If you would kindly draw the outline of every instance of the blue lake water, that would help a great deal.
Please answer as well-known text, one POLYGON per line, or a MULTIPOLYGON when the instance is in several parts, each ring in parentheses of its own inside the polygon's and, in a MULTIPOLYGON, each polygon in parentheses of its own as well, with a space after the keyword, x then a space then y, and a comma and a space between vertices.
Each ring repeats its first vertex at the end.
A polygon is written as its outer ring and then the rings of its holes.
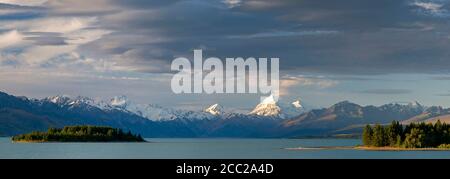
POLYGON ((450 159, 450 151, 370 151, 345 149, 343 150, 287 150, 284 148, 331 146, 352 146, 360 144, 360 139, 153 139, 145 139, 151 142, 145 143, 12 143, 10 138, 0 138, 0 158, 11 158, 20 159, 24 158, 41 159, 55 158, 84 159, 94 158, 119 159, 132 159, 136 158, 141 159, 228 159, 236 158, 241 159, 334 159, 362 159, 366 158, 370 159, 374 158, 379 159, 386 158, 390 159, 435 158, 446 158, 450 159))

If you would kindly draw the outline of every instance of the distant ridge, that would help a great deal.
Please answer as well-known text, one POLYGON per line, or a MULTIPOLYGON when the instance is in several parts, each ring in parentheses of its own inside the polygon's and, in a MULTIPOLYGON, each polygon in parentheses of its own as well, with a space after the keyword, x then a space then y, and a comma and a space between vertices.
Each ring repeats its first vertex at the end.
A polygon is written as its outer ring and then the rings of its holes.
MULTIPOLYGON (((275 115, 267 115, 230 113, 224 112, 219 104, 215 104, 202 111, 181 111, 164 108, 154 105, 137 106, 129 101, 124 97, 119 97, 109 102, 100 102, 84 97, 57 96, 41 99, 31 99, 24 97, 18 97, 0 92, 0 133, 8 136, 36 131, 45 131, 50 127, 61 127, 69 125, 99 125, 135 131, 146 137, 250 137, 254 138, 265 137, 327 136, 337 134, 357 134, 361 132, 361 126, 378 123, 382 124, 389 123, 394 119, 403 123, 418 122, 433 122, 439 119, 447 121, 450 114, 450 110, 438 106, 424 107, 418 103, 404 104, 393 103, 380 106, 363 106, 347 101, 340 102, 327 108, 308 110, 303 109, 303 105, 294 105, 295 101, 290 104, 274 103, 268 102, 263 104, 275 104, 279 109, 258 114, 277 114, 275 115), (152 116, 161 117, 173 115, 170 120, 162 120, 148 119, 152 116), (291 117, 284 116, 289 108, 299 113, 291 117)), ((268 109, 263 106, 263 110, 268 109)))

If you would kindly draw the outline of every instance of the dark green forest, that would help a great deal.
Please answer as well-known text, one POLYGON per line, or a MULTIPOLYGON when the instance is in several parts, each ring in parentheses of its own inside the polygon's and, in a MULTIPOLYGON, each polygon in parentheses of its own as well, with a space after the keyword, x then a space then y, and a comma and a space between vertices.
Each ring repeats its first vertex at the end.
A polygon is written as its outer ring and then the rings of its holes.
POLYGON ((132 134, 131 131, 125 132, 121 129, 111 128, 112 127, 92 126, 67 126, 61 129, 57 128, 49 128, 47 132, 32 132, 28 134, 23 134, 12 137, 12 140, 16 142, 73 142, 144 142, 145 140, 139 135, 132 134))
POLYGON ((418 123, 412 123, 408 125, 402 126, 398 121, 394 121, 389 125, 384 126, 378 124, 374 126, 368 125, 364 128, 362 136, 362 141, 365 146, 374 147, 389 147, 412 148, 450 148, 450 125, 443 123, 439 121, 434 124, 418 123))

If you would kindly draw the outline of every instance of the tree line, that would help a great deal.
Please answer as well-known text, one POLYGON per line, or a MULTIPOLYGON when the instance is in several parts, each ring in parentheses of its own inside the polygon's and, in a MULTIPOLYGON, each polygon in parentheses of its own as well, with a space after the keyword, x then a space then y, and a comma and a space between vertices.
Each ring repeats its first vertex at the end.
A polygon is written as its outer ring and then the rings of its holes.
POLYGON ((39 132, 35 131, 28 134, 17 135, 12 138, 13 141, 26 141, 49 142, 53 142, 51 141, 60 142, 117 142, 125 141, 130 142, 141 142, 146 141, 139 135, 135 135, 130 132, 132 131, 125 132, 121 129, 99 126, 90 126, 86 125, 84 126, 67 126, 63 128, 50 128, 45 132, 39 132))
POLYGON ((398 121, 394 121, 389 125, 385 126, 377 124, 376 126, 366 125, 363 131, 362 139, 364 146, 375 147, 387 147, 418 148, 446 148, 450 146, 450 125, 438 121, 434 124, 418 123, 412 123, 408 125, 402 126, 398 121))

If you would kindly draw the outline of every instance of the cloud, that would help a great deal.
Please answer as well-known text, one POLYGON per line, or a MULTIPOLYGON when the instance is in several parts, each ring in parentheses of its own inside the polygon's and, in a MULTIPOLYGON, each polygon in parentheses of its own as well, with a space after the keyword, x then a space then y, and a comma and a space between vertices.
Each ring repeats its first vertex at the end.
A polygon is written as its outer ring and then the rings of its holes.
MULTIPOLYGON (((8 32, 16 31, 23 39, 17 43, 24 46, 13 52, 3 51, 3 58, 10 62, 20 60, 16 64, 30 64, 24 62, 45 62, 51 59, 69 54, 73 52, 94 60, 106 60, 115 65, 114 69, 129 71, 151 73, 160 73, 169 71, 168 65, 174 57, 183 56, 190 57, 195 47, 206 47, 204 56, 215 56, 223 59, 227 57, 279 57, 281 71, 290 70, 318 74, 346 74, 351 75, 401 73, 430 73, 437 72, 450 73, 445 67, 450 65, 450 57, 449 24, 434 16, 425 16, 417 10, 436 12, 446 12, 449 6, 447 2, 441 1, 379 0, 349 0, 323 3, 313 0, 282 0, 278 1, 266 0, 223 0, 211 1, 193 0, 181 1, 177 0, 157 1, 133 0, 129 1, 109 0, 82 1, 76 0, 57 0, 39 1, 4 1, 12 6, 2 6, 5 15, 0 20, 0 34, 4 35, 8 32), (21 17, 15 15, 18 7, 36 10, 38 14, 27 14, 21 17), (60 52, 49 52, 58 48, 48 46, 61 46, 60 52), (39 60, 23 59, 32 57, 34 52, 39 60)), ((57 61, 63 64, 67 61, 57 61)), ((6 44, 11 42, 1 41, 6 44)))
POLYGON ((266 9, 283 6, 288 4, 285 4, 289 1, 277 1, 259 0, 247 0, 243 3, 245 4, 245 8, 254 9, 266 9))
POLYGON ((83 18, 77 17, 75 18, 53 18, 41 19, 30 22, 31 24, 27 24, 29 31, 38 32, 47 32, 68 33, 72 32, 89 27, 91 24, 95 23, 96 19, 91 17, 87 18, 83 18))
MULTIPOLYGON (((332 101, 353 96, 341 96, 341 91, 333 92, 334 87, 339 85, 337 89, 344 91, 359 85, 376 84, 380 89, 384 89, 390 78, 378 79, 390 74, 422 75, 431 73, 445 76, 449 74, 450 58, 450 38, 448 18, 450 2, 442 0, 347 0, 326 2, 314 0, 217 0, 213 1, 197 0, 94 0, 90 1, 70 0, 9 0, 0 5, 0 72, 8 72, 10 83, 2 85, 13 89, 10 84, 17 83, 14 76, 22 71, 30 71, 21 78, 23 79, 49 73, 61 77, 60 81, 85 75, 107 79, 139 79, 148 74, 160 76, 167 75, 172 59, 183 56, 192 59, 192 49, 204 48, 204 57, 218 57, 222 59, 229 57, 253 57, 280 58, 280 69, 282 74, 292 74, 280 80, 282 93, 286 95, 295 90, 309 96, 327 92, 332 101), (302 77, 294 74, 308 74, 302 77)), ((356 91, 357 101, 362 94, 393 94, 402 92, 389 90, 378 90, 356 91)), ((99 79, 88 82, 96 93, 102 87, 114 85, 102 83, 99 79), (99 81, 104 86, 99 88, 99 81)), ((69 88, 64 86, 59 89, 50 84, 47 88, 54 91, 69 88)), ((170 94, 170 88, 163 91, 170 94)), ((381 95, 375 100, 383 100, 381 95)), ((25 89, 24 85, 16 88, 25 89)), ((168 85, 167 81, 159 83, 168 85)))
POLYGON ((287 77, 284 77, 283 80, 289 81, 291 81, 287 83, 289 84, 289 83, 293 84, 294 83, 300 86, 314 86, 320 88, 329 88, 337 85, 340 82, 333 80, 327 79, 319 77, 307 77, 297 76, 298 77, 289 76, 287 77))
POLYGON ((232 8, 240 6, 242 2, 242 0, 223 0, 222 2, 228 6, 230 8, 232 8))
POLYGON ((444 93, 440 94, 436 94, 436 96, 446 97, 450 97, 450 93, 444 93))
POLYGON ((164 59, 170 63, 174 56, 185 56, 189 54, 194 47, 204 46, 213 50, 207 50, 208 55, 224 58, 236 56, 254 56, 277 57, 281 59, 281 70, 295 70, 305 72, 328 74, 375 74, 398 73, 431 73, 435 71, 449 71, 443 67, 449 64, 442 60, 450 57, 447 50, 450 46, 446 32, 449 25, 432 17, 424 17, 416 11, 417 6, 411 6, 411 1, 383 1, 351 0, 325 3, 310 0, 294 1, 290 0, 278 1, 262 1, 242 1, 240 6, 231 9, 221 8, 212 1, 186 1, 169 4, 163 8, 144 10, 130 10, 114 18, 110 14, 108 24, 115 24, 119 27, 113 27, 116 32, 126 31, 123 27, 132 27, 129 33, 148 37, 143 39, 161 38, 170 40, 150 45, 142 43, 130 43, 123 39, 126 43, 139 50, 155 48, 170 52, 174 55, 157 57, 150 54, 139 57, 148 61, 164 59), (197 21, 198 17, 204 17, 201 22, 197 21))
POLYGON ((339 32, 335 31, 329 31, 321 30, 318 30, 314 31, 308 31, 288 32, 284 31, 272 32, 264 32, 255 34, 245 35, 241 35, 231 36, 228 38, 242 39, 261 38, 280 37, 302 36, 313 35, 320 35, 335 34, 339 32))
MULTIPOLYGON (((81 46, 100 39, 111 31, 96 27, 98 20, 96 17, 51 17, 26 19, 22 20, 9 22, 0 22, 0 29, 14 29, 0 35, 0 51, 2 48, 15 47, 15 50, 6 50, 2 51, 2 65, 12 65, 21 68, 41 68, 69 66, 74 65, 68 61, 60 60, 55 61, 54 59, 63 57, 74 53, 78 53, 77 49, 81 46), (70 64, 63 64, 55 65, 55 62, 68 63, 70 64)), ((97 68, 90 68, 93 70, 97 68)))
POLYGON ((2 34, 0 34, 0 50, 4 48, 10 47, 22 43, 24 39, 23 35, 16 30, 11 30, 13 31, 6 32, 2 34))
POLYGON ((432 77, 431 79, 436 80, 440 80, 445 81, 450 80, 450 76, 440 76, 436 77, 432 77))
POLYGON ((50 14, 54 14, 56 16, 96 16, 113 13, 117 12, 119 7, 110 0, 96 0, 90 1, 68 0, 48 0, 44 5, 50 9, 50 14))
POLYGON ((443 93, 435 94, 435 96, 444 97, 450 97, 450 90, 447 91, 443 93))
POLYGON ((115 69, 123 71, 128 71, 146 73, 165 73, 169 72, 170 64, 167 60, 163 59, 158 59, 157 56, 164 56, 166 52, 160 51, 158 49, 148 50, 136 49, 132 49, 120 54, 112 56, 112 59, 115 63, 115 69), (148 59, 143 59, 144 56, 151 57, 156 57, 150 60, 148 59))
POLYGON ((412 93, 412 90, 404 89, 371 89, 367 90, 361 91, 361 93, 373 94, 380 95, 398 95, 412 93))
POLYGON ((0 22, 0 27, 4 29, 16 29, 20 31, 31 32, 55 33, 69 33, 88 28, 93 28, 98 23, 98 19, 95 17, 44 17, 46 18, 29 19, 17 21, 7 22, 0 22))
POLYGON ((413 5, 420 7, 426 10, 428 10, 434 12, 439 12, 443 6, 444 5, 440 4, 429 2, 414 2, 413 5))
POLYGON ((48 0, 0 0, 0 3, 10 4, 24 6, 39 6, 45 3, 48 0))
POLYGON ((422 14, 427 15, 438 17, 442 17, 445 18, 450 17, 450 13, 446 7, 445 9, 446 4, 443 3, 449 3, 445 1, 435 1, 437 2, 431 1, 426 1, 428 2, 421 1, 417 1, 411 4, 419 8, 417 11, 422 14))
POLYGON ((33 44, 40 46, 44 46, 51 45, 49 46, 63 45, 67 45, 66 41, 67 39, 60 33, 55 33, 35 32, 24 32, 25 40, 32 42, 33 42, 33 44))
POLYGON ((34 46, 26 49, 21 53, 17 55, 19 59, 26 63, 23 63, 28 65, 35 66, 35 67, 45 63, 49 60, 59 55, 71 52, 75 50, 76 46, 66 45, 63 46, 34 46))
POLYGON ((290 95, 289 90, 294 87, 311 87, 321 89, 330 88, 335 86, 339 84, 339 82, 335 80, 328 79, 319 77, 315 77, 295 76, 284 76, 280 81, 280 94, 281 96, 285 96, 290 95))

